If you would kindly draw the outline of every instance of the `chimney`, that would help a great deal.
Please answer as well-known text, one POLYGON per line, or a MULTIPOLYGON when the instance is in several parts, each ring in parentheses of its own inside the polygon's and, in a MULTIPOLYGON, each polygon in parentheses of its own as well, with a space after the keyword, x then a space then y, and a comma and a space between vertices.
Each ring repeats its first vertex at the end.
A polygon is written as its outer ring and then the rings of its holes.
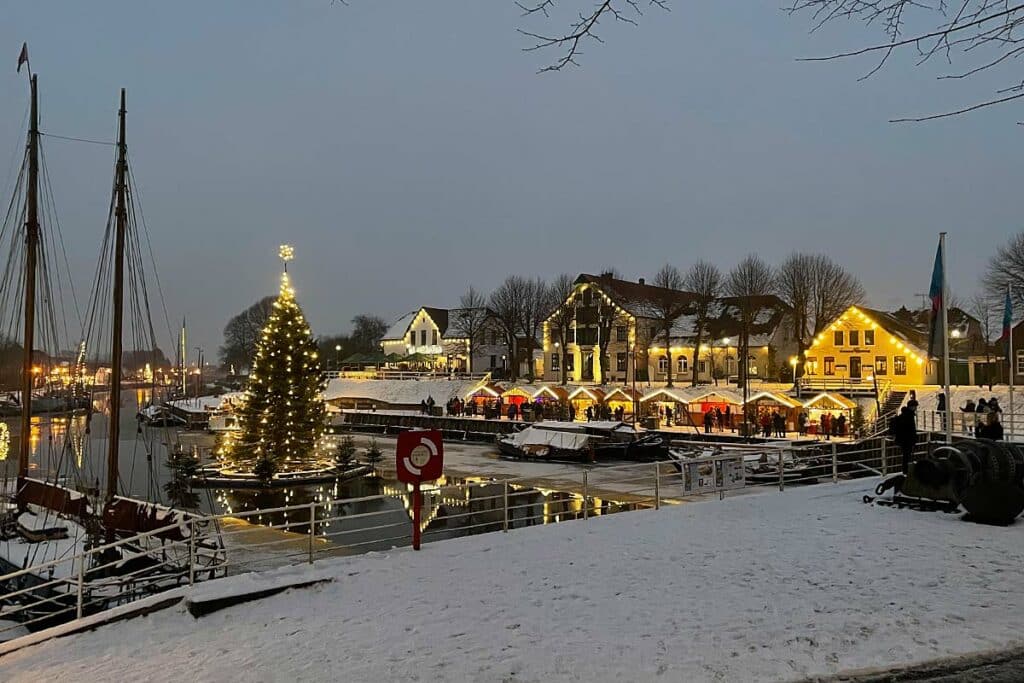
POLYGON ((645 285, 645 280, 642 276, 638 279, 638 283, 641 285, 645 285))

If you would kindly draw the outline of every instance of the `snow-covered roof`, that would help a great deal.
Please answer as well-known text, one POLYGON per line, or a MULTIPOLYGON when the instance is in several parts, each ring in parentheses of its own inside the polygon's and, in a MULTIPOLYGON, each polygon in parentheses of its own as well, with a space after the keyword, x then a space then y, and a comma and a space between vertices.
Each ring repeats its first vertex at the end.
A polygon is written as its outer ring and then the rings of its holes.
POLYGON ((436 404, 444 404, 453 397, 462 398, 471 394, 484 383, 480 380, 471 380, 438 378, 424 379, 367 379, 366 378, 331 378, 323 394, 325 400, 354 399, 373 401, 394 405, 415 405, 432 396, 436 404))
POLYGON ((419 311, 417 310, 408 313, 400 317, 392 323, 380 341, 404 341, 410 325, 419 311))

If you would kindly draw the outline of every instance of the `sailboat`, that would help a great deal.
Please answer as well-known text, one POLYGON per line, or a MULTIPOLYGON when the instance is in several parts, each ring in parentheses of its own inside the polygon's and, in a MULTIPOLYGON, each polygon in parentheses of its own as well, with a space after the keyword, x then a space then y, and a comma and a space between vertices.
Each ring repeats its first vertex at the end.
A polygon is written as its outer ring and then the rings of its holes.
MULTIPOLYGON (((33 399, 33 351, 36 341, 38 299, 37 281, 48 282, 44 274, 40 280, 40 253, 46 237, 41 233, 39 212, 40 148, 37 75, 30 73, 31 93, 30 120, 26 155, 27 179, 24 212, 24 280, 20 433, 16 482, 8 501, 0 506, 0 620, 15 621, 33 630, 95 612, 200 577, 209 578, 222 573, 223 547, 216 534, 203 527, 201 544, 187 537, 191 530, 200 535, 190 513, 118 495, 122 366, 127 254, 138 261, 137 238, 132 251, 126 247, 133 238, 128 229, 133 217, 127 155, 125 91, 121 89, 113 196, 103 251, 112 255, 109 265, 102 255, 93 290, 97 304, 110 312, 109 426, 104 488, 85 486, 74 488, 61 481, 50 481, 30 476, 33 399), (101 304, 102 286, 110 278, 110 298, 101 304), (56 559, 36 564, 39 555, 56 559), (196 572, 196 563, 202 564, 203 572, 196 572)), ((90 316, 89 326, 104 320, 104 315, 90 316)), ((134 274, 128 281, 143 288, 134 274)), ((80 345, 79 362, 85 358, 80 345)))

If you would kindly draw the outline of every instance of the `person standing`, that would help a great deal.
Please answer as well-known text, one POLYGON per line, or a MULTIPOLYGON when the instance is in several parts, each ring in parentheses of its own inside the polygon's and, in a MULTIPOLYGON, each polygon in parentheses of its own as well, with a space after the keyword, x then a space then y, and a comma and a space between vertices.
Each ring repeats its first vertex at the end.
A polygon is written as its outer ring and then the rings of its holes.
POLYGON ((807 415, 805 411, 801 410, 797 418, 798 432, 799 436, 806 436, 807 432, 807 415))
POLYGON ((944 392, 940 392, 937 399, 936 410, 940 416, 941 431, 946 431, 946 396, 944 392))
POLYGON ((704 427, 704 431, 706 434, 710 434, 712 430, 712 425, 713 419, 712 410, 708 409, 704 414, 703 419, 704 427))
POLYGON ((968 399, 965 405, 961 408, 962 416, 962 434, 974 434, 976 405, 972 399, 968 399))
POLYGON ((917 433, 914 412, 910 407, 903 407, 899 415, 890 422, 889 432, 900 449, 902 456, 902 471, 905 475, 909 473, 909 465, 913 459, 913 453, 917 440, 917 433))
POLYGON ((725 410, 723 414, 724 424, 720 421, 720 426, 728 425, 730 429, 730 432, 734 431, 731 412, 731 406, 727 404, 725 410))
POLYGON ((591 422, 593 419, 593 411, 592 407, 588 405, 585 410, 585 414, 587 422, 591 422))
POLYGON ((826 440, 830 440, 831 436, 831 413, 823 413, 820 419, 821 430, 824 435, 826 440))
POLYGON ((836 432, 838 436, 846 436, 846 418, 845 414, 840 414, 837 420, 837 425, 836 432))

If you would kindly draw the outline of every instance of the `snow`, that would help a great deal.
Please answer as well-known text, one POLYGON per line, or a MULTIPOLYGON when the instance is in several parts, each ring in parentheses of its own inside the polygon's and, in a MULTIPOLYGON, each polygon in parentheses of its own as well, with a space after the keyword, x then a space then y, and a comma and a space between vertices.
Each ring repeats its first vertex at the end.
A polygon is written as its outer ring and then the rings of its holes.
POLYGON ((202 396, 191 398, 179 399, 168 401, 167 405, 186 412, 201 413, 206 413, 220 410, 224 404, 229 404, 241 399, 244 395, 244 392, 229 392, 219 395, 202 396))
POLYGON ((389 380, 385 379, 335 378, 330 380, 323 394, 327 401, 344 398, 376 401, 392 405, 417 405, 432 395, 436 405, 444 406, 452 397, 464 398, 483 383, 479 380, 446 379, 442 378, 389 380))
MULTIPOLYGON (((434 680, 451 681, 788 680, 858 668, 884 666, 1007 646, 1017 641, 1024 596, 1015 577, 1024 558, 1024 524, 1003 528, 973 525, 951 515, 894 510, 863 505, 859 498, 875 484, 866 480, 643 511, 427 544, 419 554, 406 549, 319 562, 311 568, 292 567, 281 574, 281 586, 294 585, 301 576, 329 581, 228 608, 196 620, 180 607, 25 648, 0 658, 0 681, 74 680, 233 680, 244 670, 247 680, 434 680)), ((274 575, 232 577, 198 586, 203 598, 277 585, 274 575)))
POLYGON ((554 431, 532 427, 514 433, 506 437, 505 441, 521 449, 530 446, 548 446, 565 449, 578 450, 585 448, 591 439, 589 435, 579 432, 554 431))

